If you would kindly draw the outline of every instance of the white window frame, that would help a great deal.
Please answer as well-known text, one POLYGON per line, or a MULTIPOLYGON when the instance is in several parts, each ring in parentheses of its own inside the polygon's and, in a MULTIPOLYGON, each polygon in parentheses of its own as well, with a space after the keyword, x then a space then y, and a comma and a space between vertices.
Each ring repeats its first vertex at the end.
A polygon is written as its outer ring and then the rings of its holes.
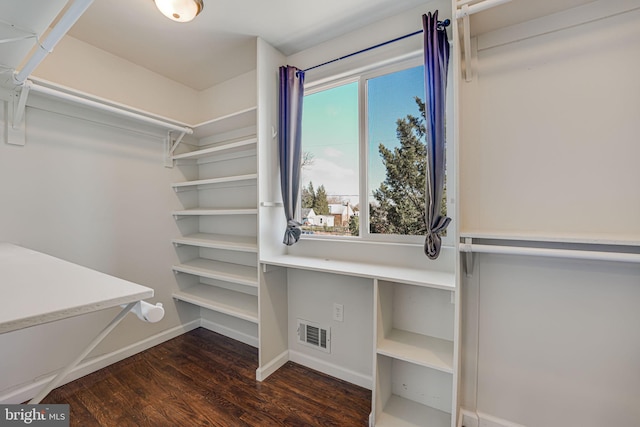
MULTIPOLYGON (((359 184, 359 203, 360 209, 359 236, 312 235, 304 234, 300 237, 306 240, 328 240, 333 241, 346 240, 351 241, 395 243, 404 244, 423 244, 426 236, 414 235, 384 234, 369 233, 369 194, 372 189, 369 188, 369 177, 368 120, 367 80, 411 68, 423 65, 422 52, 415 52, 410 55, 370 66, 308 84, 305 88, 304 96, 320 92, 354 82, 358 82, 359 150, 358 168, 359 184)), ((455 210, 453 194, 455 187, 453 132, 453 120, 447 120, 447 126, 446 133, 448 142, 446 157, 447 179, 447 213, 452 220, 449 226, 447 236, 443 237, 443 246, 453 246, 455 242, 454 236, 455 224, 455 210)), ((453 118, 453 94, 452 85, 448 83, 447 92, 447 116, 453 118)), ((301 212, 301 201, 297 212, 301 212)))

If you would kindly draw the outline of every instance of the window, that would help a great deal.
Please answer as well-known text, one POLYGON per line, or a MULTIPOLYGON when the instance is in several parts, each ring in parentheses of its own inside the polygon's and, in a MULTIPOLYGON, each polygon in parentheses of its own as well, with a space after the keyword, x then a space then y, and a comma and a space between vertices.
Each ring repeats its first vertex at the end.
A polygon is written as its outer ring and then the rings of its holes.
POLYGON ((414 61, 356 76, 346 80, 307 90, 304 101, 302 135, 303 160, 301 190, 301 220, 305 234, 340 236, 373 240, 420 241, 426 233, 425 214, 425 169, 424 90, 423 67, 414 61))

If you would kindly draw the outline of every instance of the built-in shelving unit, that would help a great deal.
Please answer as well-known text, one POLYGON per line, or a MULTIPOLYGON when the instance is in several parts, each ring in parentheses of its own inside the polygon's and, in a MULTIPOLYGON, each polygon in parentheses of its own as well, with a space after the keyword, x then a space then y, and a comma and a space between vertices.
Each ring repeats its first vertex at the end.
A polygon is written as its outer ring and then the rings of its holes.
POLYGON ((374 301, 375 325, 371 328, 374 335, 374 356, 375 364, 371 426, 404 427, 451 427, 455 420, 456 404, 454 396, 456 363, 456 350, 455 339, 457 290, 455 272, 423 268, 420 264, 414 268, 328 258, 318 258, 285 254, 261 257, 260 262, 268 265, 359 277, 371 279, 374 301))
MULTIPOLYGON (((257 230, 257 165, 256 108, 249 108, 199 125, 194 128, 194 135, 199 139, 197 148, 175 155, 173 159, 178 167, 188 167, 191 175, 195 167, 197 175, 194 179, 173 183, 172 187, 186 208, 170 212, 186 232, 172 240, 181 261, 172 267, 177 276, 185 275, 189 277, 178 281, 180 289, 172 294, 176 300, 196 305, 202 309, 225 315, 217 318, 214 328, 219 332, 233 335, 233 329, 240 320, 254 325, 253 339, 257 342, 258 305, 257 230), (228 324, 223 324, 226 315, 236 320, 228 324)), ((244 335, 247 328, 242 328, 244 335)))
POLYGON ((376 384, 374 388, 374 413, 376 426, 422 426, 449 427, 452 422, 452 415, 455 411, 453 399, 455 360, 454 343, 455 311, 455 288, 448 290, 425 283, 421 285, 399 281, 375 280, 376 320, 376 384))

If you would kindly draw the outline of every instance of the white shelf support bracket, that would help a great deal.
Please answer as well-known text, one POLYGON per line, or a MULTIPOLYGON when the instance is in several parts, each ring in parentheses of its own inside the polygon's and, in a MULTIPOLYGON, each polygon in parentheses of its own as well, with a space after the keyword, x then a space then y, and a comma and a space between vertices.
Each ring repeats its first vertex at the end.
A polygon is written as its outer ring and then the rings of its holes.
POLYGON ((171 169, 174 165, 173 159, 174 153, 177 148, 182 141, 186 133, 186 130, 181 132, 177 139, 173 140, 172 137, 172 131, 168 131, 167 137, 165 141, 166 150, 165 151, 165 167, 170 167, 171 169))
POLYGON ((469 17, 472 14, 483 11, 511 1, 512 0, 486 0, 475 3, 476 0, 459 0, 457 3, 458 8, 455 15, 457 19, 463 19, 463 40, 464 52, 465 74, 465 80, 469 83, 473 78, 472 68, 471 39, 469 17), (469 3, 474 3, 470 5, 469 3))
POLYGON ((473 76, 472 72, 472 68, 470 31, 470 27, 468 9, 468 5, 464 4, 462 8, 463 16, 462 18, 463 22, 463 37, 464 53, 465 75, 465 81, 468 82, 472 81, 473 76))
POLYGON ((472 238, 468 237, 464 239, 464 244, 460 245, 461 252, 464 252, 463 262, 464 264, 465 273, 468 278, 472 277, 474 266, 474 255, 472 249, 472 238))
POLYGON ((48 395, 50 391, 54 389, 79 363, 86 358, 91 351, 111 332, 138 303, 139 302, 131 302, 123 308, 120 312, 87 346, 79 356, 57 373, 57 374, 49 383, 46 387, 39 392, 34 398, 29 401, 30 404, 38 404, 48 395))
POLYGON ((20 92, 15 92, 11 95, 11 99, 8 106, 7 142, 8 144, 23 146, 26 144, 26 130, 25 117, 26 103, 30 88, 29 82, 25 82, 21 87, 20 92))
MULTIPOLYGON (((164 316, 165 312, 162 303, 151 304, 143 300, 136 302, 130 312, 136 315, 142 321, 151 323, 155 323, 161 320, 164 316)), ((127 306, 122 306, 120 307, 124 308, 127 306)))

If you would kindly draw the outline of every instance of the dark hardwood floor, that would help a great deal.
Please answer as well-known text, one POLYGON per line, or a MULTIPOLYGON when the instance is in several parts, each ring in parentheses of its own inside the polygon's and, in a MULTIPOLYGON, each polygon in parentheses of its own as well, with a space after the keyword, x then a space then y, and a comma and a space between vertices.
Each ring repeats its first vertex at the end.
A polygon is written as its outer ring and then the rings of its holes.
POLYGON ((230 427, 255 426, 366 426, 371 406, 371 391, 289 362, 263 382, 254 380, 259 358, 256 349, 202 328, 199 328, 52 391, 42 403, 69 403, 71 426, 97 426, 112 427, 135 426, 221 426, 230 427))

